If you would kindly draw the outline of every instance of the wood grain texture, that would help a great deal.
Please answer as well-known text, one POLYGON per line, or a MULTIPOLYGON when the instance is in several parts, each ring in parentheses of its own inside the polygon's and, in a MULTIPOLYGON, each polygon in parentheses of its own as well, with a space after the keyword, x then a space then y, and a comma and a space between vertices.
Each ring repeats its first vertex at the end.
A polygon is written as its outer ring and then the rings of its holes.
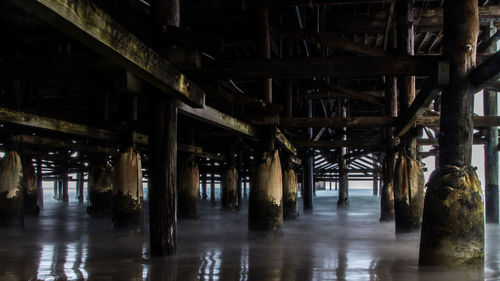
POLYGON ((166 94, 183 101, 193 106, 200 107, 204 105, 204 92, 172 66, 167 61, 123 27, 91 1, 85 0, 12 0, 11 2, 44 20, 90 48, 106 57, 154 86, 166 94))

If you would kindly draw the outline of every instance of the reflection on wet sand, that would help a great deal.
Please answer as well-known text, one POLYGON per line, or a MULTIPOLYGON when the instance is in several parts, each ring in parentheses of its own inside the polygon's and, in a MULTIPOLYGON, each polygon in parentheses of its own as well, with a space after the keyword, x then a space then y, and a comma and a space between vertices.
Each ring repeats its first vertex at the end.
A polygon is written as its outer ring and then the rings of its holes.
POLYGON ((317 197, 315 213, 302 215, 297 221, 286 221, 282 233, 273 235, 248 232, 245 208, 239 213, 225 213, 204 200, 201 205, 201 217, 199 221, 179 221, 178 253, 175 257, 149 258, 148 232, 139 233, 125 230, 113 230, 109 217, 89 218, 85 212, 85 207, 76 203, 63 206, 56 202, 47 203, 39 218, 27 217, 25 230, 15 225, 0 228, 0 280, 154 280, 183 281, 200 280, 243 281, 280 280, 294 281, 303 280, 372 280, 416 280, 498 280, 500 276, 499 269, 499 226, 487 225, 486 238, 487 242, 485 272, 449 272, 437 269, 421 270, 417 267, 418 253, 418 234, 411 234, 395 240, 393 224, 378 224, 378 202, 376 198, 369 196, 351 198, 351 210, 336 214, 335 197, 317 197))

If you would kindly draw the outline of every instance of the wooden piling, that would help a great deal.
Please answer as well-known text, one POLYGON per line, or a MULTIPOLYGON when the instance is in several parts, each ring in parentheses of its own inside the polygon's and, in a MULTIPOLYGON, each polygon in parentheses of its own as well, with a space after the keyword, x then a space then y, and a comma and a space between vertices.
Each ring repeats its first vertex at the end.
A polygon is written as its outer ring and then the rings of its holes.
POLYGON ((199 219, 199 168, 197 164, 192 157, 184 161, 181 165, 178 178, 178 217, 185 219, 199 219))
POLYGON ((66 168, 63 169, 66 170, 66 171, 61 174, 62 182, 61 180, 62 190, 62 199, 64 203, 68 203, 69 201, 69 183, 68 181, 69 179, 66 168))
POLYGON ((142 217, 143 196, 142 183, 142 167, 141 158, 134 148, 130 147, 121 153, 117 163, 114 168, 113 173, 113 197, 112 202, 113 220, 116 227, 126 226, 125 227, 131 226, 134 227, 140 224, 142 217))
POLYGON ((484 262, 484 211, 481 186, 474 169, 470 166, 473 134, 472 114, 471 87, 468 76, 475 66, 476 62, 476 46, 479 29, 478 2, 474 0, 444 1, 444 55, 450 62, 450 82, 443 92, 439 140, 440 147, 439 156, 440 161, 439 168, 432 173, 426 193, 421 237, 419 262, 420 266, 444 266, 452 268, 474 268, 482 271, 484 262))
POLYGON ((237 183, 238 173, 236 168, 231 164, 226 170, 223 176, 221 184, 221 203, 222 209, 227 210, 236 210, 238 206, 237 183))
POLYGON ((22 166, 19 154, 15 151, 8 151, 0 163, 0 220, 10 220, 21 214, 23 205, 22 178, 22 166))
MULTIPOLYGON (((150 248, 152 256, 175 255, 177 243, 176 237, 177 223, 177 140, 177 131, 178 121, 176 100, 160 96, 158 92, 151 105, 153 114, 152 115, 150 134, 150 152, 151 166, 150 187, 148 191, 149 201, 150 231, 150 248)), ((152 3, 154 21, 164 30, 170 25, 176 27, 180 26, 180 0, 153 0, 152 3)))
MULTIPOLYGON (((394 187, 393 183, 394 175, 394 166, 395 162, 393 149, 391 148, 386 149, 384 158, 382 164, 382 173, 383 183, 381 189, 380 221, 385 222, 394 220, 394 187)), ((396 99, 397 93, 397 82, 395 77, 385 77, 385 93, 388 98, 386 99, 385 112, 387 116, 393 117, 397 115, 397 103, 396 99)), ((391 143, 393 141, 392 130, 391 128, 384 128, 384 138, 387 143, 391 143)))
MULTIPOLYGON (((401 233, 414 231, 418 231, 422 222, 423 203, 425 191, 425 185, 423 173, 423 166, 417 159, 417 142, 416 134, 412 132, 403 137, 401 149, 396 164, 394 183, 394 209, 395 213, 396 233, 401 233)), ((411 1, 404 0, 396 2, 397 14, 397 51, 400 56, 414 56, 414 50, 413 5, 411 1)), ((415 76, 400 76, 397 83, 399 94, 400 116, 408 115, 410 106, 415 98, 415 76)), ((413 130, 422 130, 418 128, 413 130)))
POLYGON ((283 219, 296 219, 298 216, 297 206, 298 192, 298 183, 297 176, 295 172, 293 164, 291 159, 287 159, 284 166, 283 173, 283 219))
POLYGON ((257 161, 256 165, 253 169, 251 179, 251 185, 249 203, 249 230, 278 231, 281 227, 283 218, 282 197, 282 174, 280 160, 278 150, 270 153, 264 153, 257 161))
POLYGON ((151 173, 148 193, 149 197, 150 237, 150 247, 152 256, 172 255, 176 253, 177 200, 177 109, 174 100, 157 97, 157 100, 152 104, 154 112, 153 117, 150 136, 150 157, 151 161, 150 168, 151 173))
POLYGON ((394 179, 394 198, 395 220, 395 228, 396 234, 402 233, 406 233, 420 230, 422 219, 425 190, 425 180, 423 170, 423 165, 420 161, 416 160, 409 156, 400 154, 396 163, 394 179))
POLYGON ((201 175, 200 173, 201 180, 202 198, 204 200, 206 200, 208 198, 207 193, 207 173, 202 173, 201 175))
POLYGON ((37 175, 37 190, 38 204, 39 208, 43 208, 44 204, 43 188, 42 167, 41 159, 37 158, 36 177, 37 175))
MULTIPOLYGON (((484 149, 485 169, 485 210, 486 222, 491 223, 499 223, 499 198, 498 175, 499 166, 498 161, 498 127, 488 127, 486 130, 486 141, 484 149)), ((484 116, 497 116, 498 114, 497 92, 487 89, 483 89, 483 100, 484 116)), ((489 26, 483 28, 482 34, 484 34, 483 39, 483 43, 496 33, 496 28, 492 21, 489 26)), ((490 52, 496 52, 497 48, 494 46, 489 49, 490 52)))
MULTIPOLYGON (((303 206, 304 210, 313 210, 313 200, 314 178, 314 159, 313 152, 312 148, 306 148, 305 155, 303 170, 303 178, 304 184, 302 188, 303 206)), ((308 117, 312 119, 312 101, 310 98, 307 102, 307 107, 308 117)), ((307 134, 308 140, 312 140, 313 136, 312 135, 312 128, 307 128, 307 134)))
POLYGON ((210 198, 213 205, 215 202, 215 170, 212 166, 211 176, 210 189, 210 198))
POLYGON ((26 212, 38 214, 39 212, 37 193, 37 178, 34 166, 30 157, 27 156, 22 160, 23 164, 23 176, 22 181, 23 197, 23 201, 24 211, 26 212))
MULTIPOLYGON (((349 199, 348 192, 349 186, 348 165, 347 160, 345 156, 347 153, 347 147, 341 147, 338 155, 339 171, 339 182, 338 197, 337 208, 349 208, 349 199)), ((340 102, 338 104, 338 111, 339 115, 346 119, 347 115, 347 104, 345 99, 340 99, 340 102)), ((347 138, 346 132, 347 128, 343 128, 342 140, 346 140, 347 138)))
POLYGON ((113 168, 108 164, 104 162, 100 161, 95 161, 91 164, 89 174, 89 181, 87 191, 88 193, 89 205, 87 208, 88 213, 93 216, 102 216, 106 211, 110 210, 112 206, 113 194, 113 168))

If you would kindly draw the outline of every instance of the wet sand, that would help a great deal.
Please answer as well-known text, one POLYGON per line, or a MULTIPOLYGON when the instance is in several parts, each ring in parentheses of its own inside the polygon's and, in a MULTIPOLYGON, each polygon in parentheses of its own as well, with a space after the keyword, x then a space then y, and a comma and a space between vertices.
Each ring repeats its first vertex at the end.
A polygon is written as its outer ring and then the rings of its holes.
POLYGON ((176 257, 149 258, 147 224, 142 233, 112 229, 111 215, 101 218, 90 218, 85 211, 86 205, 71 201, 68 205, 54 201, 47 201, 39 218, 27 216, 24 230, 17 225, 0 226, 0 280, 206 280, 366 280, 500 280, 500 229, 498 225, 486 224, 486 254, 484 272, 450 271, 437 269, 423 271, 418 269, 419 234, 407 235, 395 239, 393 223, 378 223, 379 207, 378 196, 352 196, 350 210, 343 212, 336 212, 336 194, 332 191, 321 191, 315 199, 315 210, 311 213, 301 214, 297 221, 285 221, 282 233, 273 235, 247 232, 247 200, 240 212, 220 212, 220 201, 214 206, 208 201, 200 200, 200 219, 178 221, 178 248, 176 257))

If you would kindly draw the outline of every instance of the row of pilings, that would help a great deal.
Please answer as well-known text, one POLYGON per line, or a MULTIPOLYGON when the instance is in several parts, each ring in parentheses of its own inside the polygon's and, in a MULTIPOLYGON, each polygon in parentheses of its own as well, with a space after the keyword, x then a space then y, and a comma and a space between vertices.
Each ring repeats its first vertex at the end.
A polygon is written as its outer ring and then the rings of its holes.
MULTIPOLYGON (((143 202, 142 163, 140 154, 131 147, 122 152, 113 167, 109 161, 94 161, 90 164, 88 182, 88 197, 89 205, 86 211, 93 216, 100 217, 111 211, 113 215, 113 221, 117 224, 127 224, 141 221, 142 215, 143 202)), ((250 217, 249 224, 251 229, 279 229, 284 213, 286 218, 297 218, 297 202, 298 182, 292 161, 287 161, 282 171, 278 150, 257 163, 251 173, 250 210, 250 217)), ((24 210, 38 208, 37 188, 37 174, 32 162, 27 160, 24 166, 17 151, 9 151, 1 161, 0 166, 0 217, 5 218, 13 218, 22 214, 24 210)), ((191 158, 183 162, 179 170, 178 191, 178 218, 195 219, 199 217, 200 185, 198 164, 191 158)), ((221 207, 225 210, 235 210, 239 209, 238 192, 238 171, 233 164, 227 166, 221 180, 221 207)))

